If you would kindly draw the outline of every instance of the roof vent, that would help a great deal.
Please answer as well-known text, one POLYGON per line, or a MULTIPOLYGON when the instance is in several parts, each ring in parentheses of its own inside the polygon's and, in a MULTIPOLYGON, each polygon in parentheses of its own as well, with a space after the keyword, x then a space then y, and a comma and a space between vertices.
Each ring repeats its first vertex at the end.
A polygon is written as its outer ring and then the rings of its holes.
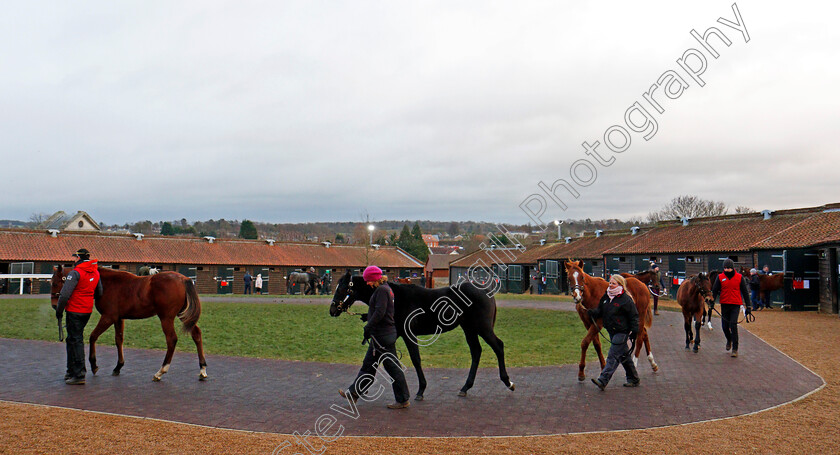
POLYGON ((134 233, 131 235, 135 236, 136 240, 141 241, 144 236, 144 234, 140 233, 134 233))
POLYGON ((330 248, 331 244, 331 242, 327 241, 322 242, 320 243, 323 244, 326 248, 330 248))
POLYGON ((265 239, 265 242, 269 245, 273 247, 276 241, 275 239, 265 239))
POLYGON ((60 231, 56 229, 51 229, 47 230, 51 237, 57 237, 60 231))
POLYGON ((565 237, 565 243, 567 244, 571 243, 572 239, 572 237, 565 237))
POLYGON ((596 237, 600 237, 603 233, 603 232, 604 231, 599 229, 595 231, 595 233, 596 237))
POLYGON ((632 235, 636 235, 640 229, 640 227, 638 226, 635 226, 631 227, 631 233, 632 235))
POLYGON ((210 236, 206 236, 204 237, 203 237, 207 242, 211 244, 214 243, 215 237, 210 236))
POLYGON ((763 215, 763 219, 766 220, 770 219, 772 215, 773 211, 769 210, 765 210, 761 211, 761 213, 763 215))
POLYGON ((546 241, 546 239, 540 239, 540 243, 541 247, 543 245, 545 245, 546 241))
POLYGON ((681 221, 683 226, 688 226, 691 219, 692 218, 686 217, 681 217, 681 221))
POLYGON ((495 250, 496 249, 496 245, 495 244, 491 242, 490 248, 491 250, 495 250))
POLYGON ((380 247, 380 245, 378 244, 372 244, 371 247, 376 250, 378 250, 380 247))

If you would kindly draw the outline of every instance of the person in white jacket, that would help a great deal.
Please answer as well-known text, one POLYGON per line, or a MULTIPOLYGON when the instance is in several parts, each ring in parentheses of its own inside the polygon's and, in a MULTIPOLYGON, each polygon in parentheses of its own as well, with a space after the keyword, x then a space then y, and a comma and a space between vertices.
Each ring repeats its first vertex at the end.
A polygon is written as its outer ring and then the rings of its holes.
POLYGON ((263 280, 261 274, 258 274, 255 281, 255 293, 258 294, 262 294, 263 280))

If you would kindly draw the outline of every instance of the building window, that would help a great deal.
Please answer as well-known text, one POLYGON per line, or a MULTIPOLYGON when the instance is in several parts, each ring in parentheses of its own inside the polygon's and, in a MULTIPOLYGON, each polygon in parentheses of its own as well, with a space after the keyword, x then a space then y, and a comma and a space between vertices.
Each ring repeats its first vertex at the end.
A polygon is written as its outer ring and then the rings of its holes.
POLYGON ((80 220, 78 223, 78 227, 81 228, 84 226, 84 222, 80 220))
POLYGON ((548 260, 545 262, 546 274, 547 278, 557 278, 559 269, 558 265, 558 261, 552 260, 548 260))
POLYGON ((509 268, 509 279, 514 281, 518 281, 522 279, 522 269, 520 265, 511 265, 509 268))

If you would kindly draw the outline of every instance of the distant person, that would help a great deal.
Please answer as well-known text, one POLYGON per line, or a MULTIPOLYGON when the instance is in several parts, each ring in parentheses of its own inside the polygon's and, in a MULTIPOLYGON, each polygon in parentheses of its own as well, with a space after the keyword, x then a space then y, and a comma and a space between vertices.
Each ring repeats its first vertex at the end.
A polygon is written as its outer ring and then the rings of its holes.
POLYGON ((665 287, 659 267, 657 263, 651 263, 650 271, 653 273, 653 277, 650 283, 650 285, 653 297, 653 303, 654 315, 659 315, 658 310, 658 304, 659 296, 662 290, 665 287))
POLYGON ((255 293, 259 295, 262 294, 263 280, 261 274, 258 274, 255 281, 255 293))
POLYGON ((31 279, 27 278, 24 278, 23 283, 23 295, 27 295, 31 294, 31 279))
POLYGON ((750 300, 752 305, 752 309, 755 310, 763 308, 763 303, 760 298, 760 277, 758 273, 757 269, 753 268, 750 271, 749 285, 750 293, 750 300))
MULTIPOLYGON (((764 308, 772 308, 770 301, 770 292, 764 291, 762 299, 762 294, 763 293, 759 292, 760 301, 764 308)), ((760 275, 769 276, 773 274, 770 269, 769 265, 765 264, 762 269, 759 273, 760 275)))
POLYGON ((541 295, 545 292, 546 284, 546 277, 544 273, 540 272, 538 275, 538 294, 541 295))
POLYGON ((246 295, 251 294, 251 285, 253 278, 247 270, 243 278, 244 282, 244 294, 246 295))
POLYGON ((426 288, 426 280, 425 273, 424 275, 420 277, 420 287, 426 288))
POLYGON ((100 279, 97 261, 90 260, 90 252, 83 248, 76 251, 72 256, 77 259, 73 270, 67 275, 60 293, 56 309, 56 317, 60 321, 65 311, 67 315, 66 325, 67 331, 66 343, 67 361, 67 368, 65 376, 65 383, 69 385, 81 385, 85 384, 86 369, 85 364, 83 335, 85 326, 90 319, 95 299, 102 295, 103 289, 100 279))
POLYGON ((330 271, 331 270, 327 269, 321 279, 322 284, 321 295, 329 295, 331 291, 330 292, 331 282, 331 276, 330 271))
POLYGON ((635 387, 639 385, 640 379, 633 361, 628 341, 635 341, 639 330, 639 315, 635 303, 626 291, 626 280, 620 275, 615 274, 610 277, 607 290, 601 299, 597 308, 587 310, 591 320, 601 319, 610 336, 611 345, 605 366, 598 378, 592 379, 593 383, 603 391, 620 363, 623 367, 626 375, 625 387, 635 387))
POLYGON ((149 276, 151 271, 151 270, 147 263, 145 263, 139 268, 138 272, 138 276, 149 276))
POLYGON ((309 288, 305 294, 312 295, 317 295, 317 285, 318 277, 316 273, 316 270, 313 266, 308 269, 309 284, 309 288))
POLYGON ((723 264, 723 271, 715 282, 712 289, 713 299, 720 297, 721 309, 721 327, 727 341, 726 346, 726 351, 731 351, 731 357, 738 357, 739 342, 738 331, 738 321, 741 305, 745 305, 745 314, 749 315, 751 311, 750 298, 748 292, 746 280, 734 270, 734 262, 730 259, 726 259, 723 264))

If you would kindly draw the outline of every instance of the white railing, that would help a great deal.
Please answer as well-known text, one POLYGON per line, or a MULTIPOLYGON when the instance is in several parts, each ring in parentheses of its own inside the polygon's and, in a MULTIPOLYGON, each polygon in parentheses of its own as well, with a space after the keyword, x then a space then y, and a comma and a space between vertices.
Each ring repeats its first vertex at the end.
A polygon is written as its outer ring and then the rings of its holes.
POLYGON ((19 294, 23 296, 24 283, 24 279, 51 279, 53 274, 0 274, 0 279, 19 279, 20 283, 19 294))

